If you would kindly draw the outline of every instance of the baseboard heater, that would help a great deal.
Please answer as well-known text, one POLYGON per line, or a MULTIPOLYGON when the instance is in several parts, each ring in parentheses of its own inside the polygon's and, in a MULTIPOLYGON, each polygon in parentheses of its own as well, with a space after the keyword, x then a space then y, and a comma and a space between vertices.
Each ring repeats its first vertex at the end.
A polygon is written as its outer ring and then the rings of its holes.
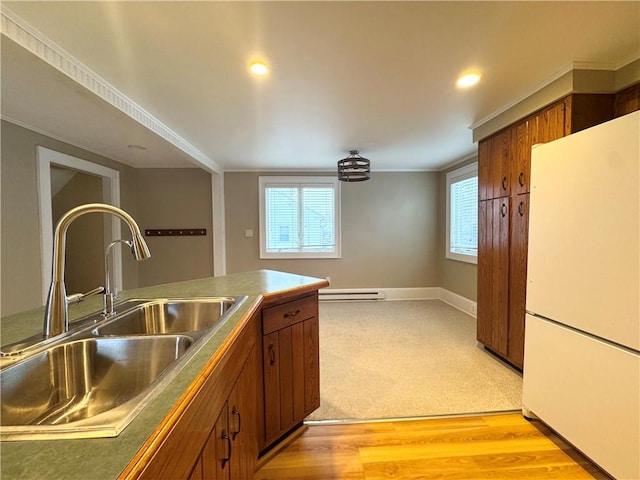
POLYGON ((319 290, 319 301, 351 301, 355 300, 359 301, 368 300, 385 300, 385 295, 383 291, 367 290, 345 290, 336 289, 332 290, 319 290))

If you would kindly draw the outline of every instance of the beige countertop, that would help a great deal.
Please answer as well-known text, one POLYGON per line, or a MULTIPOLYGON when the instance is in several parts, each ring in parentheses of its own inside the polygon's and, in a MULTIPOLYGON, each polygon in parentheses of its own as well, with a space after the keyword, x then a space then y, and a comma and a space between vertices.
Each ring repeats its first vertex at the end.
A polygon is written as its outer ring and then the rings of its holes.
MULTIPOLYGON (((6 441, 0 443, 0 478, 37 480, 114 479, 119 475, 220 346, 237 325, 242 322, 255 306, 264 300, 298 292, 311 291, 327 286, 327 282, 322 279, 266 270, 255 271, 130 290, 122 293, 121 300, 136 298, 182 298, 220 296, 248 296, 247 300, 238 308, 224 324, 199 350, 167 385, 137 416, 118 437, 110 438, 59 440, 6 441)), ((43 321, 43 308, 1 318, 1 341, 3 345, 18 341, 42 331, 43 321)), ((70 321, 101 310, 101 297, 97 296, 69 309, 70 321)))

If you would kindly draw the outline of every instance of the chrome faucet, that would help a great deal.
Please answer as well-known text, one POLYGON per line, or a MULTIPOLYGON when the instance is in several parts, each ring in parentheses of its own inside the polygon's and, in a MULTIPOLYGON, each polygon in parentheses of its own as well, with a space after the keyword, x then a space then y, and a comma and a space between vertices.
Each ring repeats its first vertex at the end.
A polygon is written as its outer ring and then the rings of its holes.
POLYGON ((122 239, 111 242, 105 249, 105 262, 104 266, 105 276, 105 280, 103 296, 103 316, 108 317, 114 314, 114 300, 117 296, 117 291, 111 291, 110 274, 110 264, 109 259, 112 248, 119 243, 122 243, 128 246, 131 250, 133 255, 133 243, 134 242, 122 239))
POLYGON ((127 213, 119 208, 107 204, 94 203, 77 206, 65 213, 60 219, 56 227, 54 235, 53 254, 52 280, 48 296, 44 319, 43 335, 46 339, 66 332, 69 326, 68 315, 68 306, 70 302, 78 301, 90 294, 103 292, 104 288, 95 289, 85 294, 79 294, 67 296, 64 280, 66 233, 71 223, 77 218, 88 213, 109 213, 125 221, 132 233, 132 250, 137 261, 149 258, 151 254, 134 219, 127 213))

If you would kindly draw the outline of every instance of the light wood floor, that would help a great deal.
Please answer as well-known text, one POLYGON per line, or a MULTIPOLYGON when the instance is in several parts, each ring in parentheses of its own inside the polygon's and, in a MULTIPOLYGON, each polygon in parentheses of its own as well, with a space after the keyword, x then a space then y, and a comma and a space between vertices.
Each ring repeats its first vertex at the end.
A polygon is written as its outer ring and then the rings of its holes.
POLYGON ((418 420, 325 425, 312 425, 300 436, 277 453, 267 454, 261 461, 261 466, 253 480, 288 480, 293 479, 316 480, 347 479, 427 479, 431 478, 452 479, 599 479, 608 478, 543 425, 529 423, 519 414, 505 414, 418 420))

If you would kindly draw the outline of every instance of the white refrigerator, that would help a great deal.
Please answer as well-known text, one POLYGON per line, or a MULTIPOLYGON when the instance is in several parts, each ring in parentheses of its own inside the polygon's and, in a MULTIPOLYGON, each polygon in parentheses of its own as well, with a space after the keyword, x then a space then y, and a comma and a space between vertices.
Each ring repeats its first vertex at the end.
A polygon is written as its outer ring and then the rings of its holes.
POLYGON ((619 479, 640 479, 640 120, 640 112, 636 112, 532 149, 529 238, 523 380, 523 412, 526 416, 537 417, 556 431, 612 476, 619 479))

